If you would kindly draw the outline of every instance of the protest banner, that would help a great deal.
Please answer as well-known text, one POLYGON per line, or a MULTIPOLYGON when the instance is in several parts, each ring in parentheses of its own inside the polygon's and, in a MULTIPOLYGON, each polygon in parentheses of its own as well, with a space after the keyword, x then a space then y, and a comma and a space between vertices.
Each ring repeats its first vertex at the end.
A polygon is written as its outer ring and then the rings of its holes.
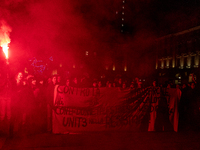
POLYGON ((135 100, 129 89, 111 88, 105 88, 107 87, 99 88, 78 88, 63 86, 55 86, 54 102, 55 106, 53 112, 53 133, 64 133, 84 131, 95 131, 118 130, 128 130, 135 131, 139 130, 142 118, 143 118, 147 111, 146 110, 150 104, 147 100, 148 95, 144 93, 147 92, 147 88, 141 95, 143 94, 143 98, 135 100))
POLYGON ((177 89, 169 88, 171 89, 163 88, 149 88, 141 89, 140 93, 139 91, 133 93, 129 89, 111 88, 104 87, 100 88, 81 88, 65 86, 55 86, 54 97, 53 119, 52 123, 53 133, 73 133, 85 131, 108 131, 115 130, 138 131, 142 130, 145 131, 156 131, 159 127, 163 131, 167 130, 167 128, 172 127, 174 131, 178 132, 178 102, 180 99, 180 91, 177 91, 177 89))

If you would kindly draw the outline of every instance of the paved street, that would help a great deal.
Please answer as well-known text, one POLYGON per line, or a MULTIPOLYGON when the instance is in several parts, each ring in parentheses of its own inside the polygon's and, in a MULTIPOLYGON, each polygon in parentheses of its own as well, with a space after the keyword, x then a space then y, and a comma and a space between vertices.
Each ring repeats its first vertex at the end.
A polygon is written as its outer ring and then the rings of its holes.
POLYGON ((16 137, 11 139, 3 137, 0 138, 0 145, 3 150, 44 150, 50 149, 58 150, 65 149, 69 150, 84 149, 88 150, 89 149, 93 150, 98 149, 106 149, 127 150, 132 149, 141 150, 145 149, 146 150, 152 150, 156 149, 160 150, 177 150, 200 149, 200 141, 199 134, 192 131, 176 133, 177 132, 118 132, 98 132, 75 134, 56 135, 54 134, 39 134, 30 136, 16 137))

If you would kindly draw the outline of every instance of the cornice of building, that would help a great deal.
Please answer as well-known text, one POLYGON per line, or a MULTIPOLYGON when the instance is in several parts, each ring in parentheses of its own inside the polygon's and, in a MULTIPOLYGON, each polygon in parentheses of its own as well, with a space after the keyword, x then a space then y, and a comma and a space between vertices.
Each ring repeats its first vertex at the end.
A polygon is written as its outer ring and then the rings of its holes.
POLYGON ((199 30, 200 28, 200 26, 198 26, 185 30, 175 33, 166 35, 156 39, 156 41, 161 41, 161 40, 175 36, 183 35, 184 34, 189 33, 193 31, 199 30))

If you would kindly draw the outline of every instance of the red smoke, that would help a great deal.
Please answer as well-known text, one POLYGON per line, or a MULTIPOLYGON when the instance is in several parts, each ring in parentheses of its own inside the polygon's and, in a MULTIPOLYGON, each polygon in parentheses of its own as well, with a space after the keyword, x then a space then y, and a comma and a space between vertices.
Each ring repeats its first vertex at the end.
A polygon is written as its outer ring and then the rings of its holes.
MULTIPOLYGON (((121 63, 121 59, 127 58, 129 64, 143 64, 143 57, 151 45, 153 40, 163 31, 163 34, 172 29, 176 29, 180 26, 179 22, 173 23, 177 17, 183 15, 180 13, 176 13, 179 11, 172 11, 170 10, 163 13, 160 8, 171 9, 170 4, 161 7, 161 3, 156 0, 142 1, 126 1, 125 8, 125 20, 128 26, 126 34, 121 34, 120 29, 121 23, 120 12, 122 8, 122 1, 120 0, 115 1, 111 0, 86 0, 82 1, 78 0, 14 0, 4 0, 0 2, 0 10, 1 12, 0 19, 5 19, 12 28, 10 48, 10 60, 17 64, 20 60, 32 58, 35 56, 43 58, 53 56, 59 61, 65 61, 65 64, 71 66, 75 63, 85 63, 84 59, 85 51, 89 51, 89 55, 95 51, 99 57, 104 59, 104 56, 114 56, 112 59, 116 62, 121 63), (161 27, 168 28, 163 30, 161 27), (123 54, 125 50, 126 55, 123 54), (177 16, 174 19, 173 16, 177 16), (118 16, 116 13, 118 11, 118 16)), ((101 61, 103 66, 112 63, 109 58, 101 61)), ((147 61, 154 61, 154 57, 152 59, 147 61)), ((94 64, 94 62, 90 62, 90 64, 94 64)))

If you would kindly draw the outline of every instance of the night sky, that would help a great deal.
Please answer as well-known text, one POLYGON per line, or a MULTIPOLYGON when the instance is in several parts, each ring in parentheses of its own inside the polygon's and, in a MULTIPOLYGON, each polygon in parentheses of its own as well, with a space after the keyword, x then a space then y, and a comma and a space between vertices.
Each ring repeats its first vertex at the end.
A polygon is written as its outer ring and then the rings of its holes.
MULTIPOLYGON (((157 0, 126 0, 124 6, 125 17, 123 33, 121 33, 122 16, 121 14, 123 5, 122 0, 27 0, 0 0, 0 20, 5 20, 7 24, 12 30, 10 34, 11 41, 10 46, 10 61, 15 63, 19 62, 19 58, 28 59, 34 57, 47 59, 51 56, 53 56, 59 60, 66 60, 70 65, 75 61, 84 61, 83 57, 86 51, 98 52, 96 54, 103 57, 106 55, 111 56, 114 54, 120 56, 123 51, 126 51, 131 58, 129 59, 148 59, 144 55, 154 39, 172 33, 180 31, 196 26, 200 24, 200 8, 199 10, 200 2, 197 0, 167 0, 163 1, 157 0)), ((105 58, 105 63, 110 60, 105 58)))

